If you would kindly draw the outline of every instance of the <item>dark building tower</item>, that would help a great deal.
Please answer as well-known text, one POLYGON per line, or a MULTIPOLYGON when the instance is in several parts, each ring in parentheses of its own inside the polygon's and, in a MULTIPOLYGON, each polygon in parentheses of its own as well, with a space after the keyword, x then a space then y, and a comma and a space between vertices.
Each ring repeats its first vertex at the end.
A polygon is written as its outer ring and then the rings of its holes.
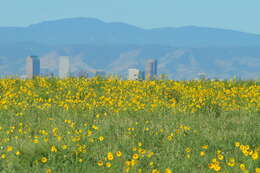
POLYGON ((157 76, 157 60, 154 60, 154 64, 153 69, 154 67, 153 71, 154 69, 154 76, 157 76))
POLYGON ((26 78, 32 79, 33 77, 41 75, 40 74, 40 59, 36 56, 28 56, 26 60, 26 78))
POLYGON ((149 59, 151 60, 148 60, 146 65, 145 68, 145 73, 146 79, 154 79, 157 75, 157 60, 153 59, 149 59))

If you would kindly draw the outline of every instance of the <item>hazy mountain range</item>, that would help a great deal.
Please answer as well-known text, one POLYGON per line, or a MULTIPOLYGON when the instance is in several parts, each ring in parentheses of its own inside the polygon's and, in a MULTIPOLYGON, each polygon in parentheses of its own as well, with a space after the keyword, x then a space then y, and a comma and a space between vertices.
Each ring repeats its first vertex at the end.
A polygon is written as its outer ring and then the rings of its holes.
POLYGON ((20 75, 24 74, 25 57, 31 54, 41 56, 42 71, 52 71, 57 73, 58 63, 57 57, 61 55, 66 55, 71 56, 72 71, 76 72, 82 70, 91 71, 95 69, 103 69, 107 72, 125 75, 128 68, 138 68, 143 69, 147 59, 154 58, 158 60, 158 69, 159 73, 166 73, 170 78, 179 79, 189 79, 197 77, 199 73, 206 73, 208 77, 227 78, 236 76, 246 79, 260 79, 260 35, 221 29, 190 26, 177 28, 167 28, 143 29, 130 25, 122 23, 108 23, 92 18, 73 18, 60 20, 43 22, 25 27, 0 27, 0 73, 3 75, 20 75))

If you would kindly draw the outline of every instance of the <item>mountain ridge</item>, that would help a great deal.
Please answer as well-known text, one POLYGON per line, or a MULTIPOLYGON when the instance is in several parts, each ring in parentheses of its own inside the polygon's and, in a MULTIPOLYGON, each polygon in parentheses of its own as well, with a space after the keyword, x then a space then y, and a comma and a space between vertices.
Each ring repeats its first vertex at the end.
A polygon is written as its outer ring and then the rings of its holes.
POLYGON ((206 27, 191 26, 175 27, 166 27, 149 29, 145 29, 132 25, 119 22, 106 22, 93 18, 68 18, 64 19, 50 21, 46 21, 24 27, 0 27, 0 36, 1 38, 0 43, 28 42, 26 41, 38 42, 46 44, 122 44, 135 44, 137 45, 154 44, 189 47, 225 46, 260 46, 260 35, 231 30, 206 27))
POLYGON ((126 77, 127 68, 138 68, 143 70, 147 59, 154 58, 158 60, 158 68, 159 74, 168 74, 169 78, 179 80, 197 78, 199 73, 206 73, 209 78, 226 78, 238 76, 244 79, 260 79, 260 35, 230 30, 194 26, 145 29, 119 22, 105 22, 91 18, 77 18, 51 21, 47 21, 25 27, 0 27, 0 75, 23 75, 25 72, 25 58, 30 55, 37 55, 41 58, 42 69, 44 73, 50 71, 57 74, 58 69, 58 57, 66 55, 71 57, 71 63, 73 72, 82 71, 93 71, 93 69, 102 69, 109 73, 119 74, 126 77))

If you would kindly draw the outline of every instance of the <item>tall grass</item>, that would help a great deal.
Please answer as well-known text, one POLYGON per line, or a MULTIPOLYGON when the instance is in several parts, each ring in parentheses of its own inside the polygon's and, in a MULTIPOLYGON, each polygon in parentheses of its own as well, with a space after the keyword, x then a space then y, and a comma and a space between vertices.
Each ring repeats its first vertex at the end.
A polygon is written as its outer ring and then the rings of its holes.
POLYGON ((111 79, 82 79, 72 78, 64 80, 41 78, 32 80, 6 79, 0 80, 0 172, 7 172, 100 172, 169 172, 183 173, 232 172, 259 172, 260 162, 259 156, 260 144, 259 85, 253 81, 225 81, 221 82, 199 81, 151 81, 147 82, 123 81, 111 79))

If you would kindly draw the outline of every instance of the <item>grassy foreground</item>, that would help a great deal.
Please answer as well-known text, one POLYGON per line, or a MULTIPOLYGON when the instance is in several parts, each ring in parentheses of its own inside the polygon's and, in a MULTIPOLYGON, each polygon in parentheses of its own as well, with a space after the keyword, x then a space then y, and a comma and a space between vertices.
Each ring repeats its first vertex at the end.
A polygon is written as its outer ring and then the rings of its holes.
POLYGON ((259 85, 255 82, 238 82, 230 81, 220 82, 198 81, 174 82, 175 81, 122 82, 115 80, 87 79, 72 79, 64 80, 39 78, 34 80, 26 80, 12 79, 0 80, 1 95, 0 100, 0 172, 91 172, 121 172, 168 173, 172 172, 176 173, 239 172, 260 172, 260 118, 259 109, 260 97, 259 85))

